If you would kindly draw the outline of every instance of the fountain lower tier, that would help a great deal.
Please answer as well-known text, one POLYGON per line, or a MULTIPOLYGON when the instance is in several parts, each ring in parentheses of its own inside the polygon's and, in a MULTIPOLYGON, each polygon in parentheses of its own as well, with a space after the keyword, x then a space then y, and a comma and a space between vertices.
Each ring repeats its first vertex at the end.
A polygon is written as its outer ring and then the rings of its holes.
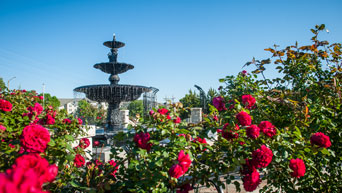
POLYGON ((121 125, 120 109, 119 108, 121 102, 126 101, 131 101, 136 100, 140 97, 142 93, 146 92, 150 92, 152 89, 148 87, 133 85, 122 85, 117 84, 113 85, 91 85, 78 87, 73 90, 79 92, 85 93, 87 98, 94 101, 101 102, 106 102, 109 104, 107 112, 107 125, 106 132, 117 132, 123 129, 121 125))

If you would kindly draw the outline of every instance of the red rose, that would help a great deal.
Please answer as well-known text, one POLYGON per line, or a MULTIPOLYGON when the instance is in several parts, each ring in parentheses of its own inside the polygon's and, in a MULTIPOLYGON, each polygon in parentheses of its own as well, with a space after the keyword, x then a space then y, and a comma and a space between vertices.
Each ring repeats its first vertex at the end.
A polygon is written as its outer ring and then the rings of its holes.
POLYGON ((259 133, 260 129, 255 125, 252 125, 250 126, 246 129, 246 133, 248 137, 254 139, 258 138, 259 134, 260 136, 260 131, 259 133))
POLYGON ((5 127, 2 125, 0 125, 0 131, 6 131, 6 127, 5 127))
POLYGON ((151 116, 155 113, 153 110, 150 110, 149 113, 150 117, 151 116))
POLYGON ((177 124, 181 122, 181 118, 179 117, 177 117, 174 121, 173 119, 174 123, 176 123, 177 124))
POLYGON ((247 107, 245 108, 251 109, 254 105, 256 101, 254 97, 251 95, 243 95, 242 98, 242 103, 247 107))
POLYGON ((226 106, 225 108, 224 98, 220 96, 218 97, 214 97, 212 103, 213 101, 213 104, 218 111, 220 111, 227 110, 226 106))
POLYGON ((263 168, 267 167, 272 160, 273 155, 272 150, 268 148, 264 145, 263 144, 260 148, 252 152, 252 159, 253 165, 257 168, 263 168))
POLYGON ((33 192, 32 189, 35 192, 43 193, 42 187, 39 185, 38 176, 33 170, 28 170, 19 169, 11 171, 11 174, 1 173, 0 174, 0 192, 3 193, 7 192, 10 193, 19 193, 23 192, 24 193, 29 192, 33 192))
POLYGON ((244 70, 241 72, 243 76, 247 76, 248 74, 246 70, 244 70))
POLYGON ((179 164, 182 168, 185 174, 187 172, 189 167, 190 167, 192 161, 191 160, 189 154, 184 155, 186 154, 184 154, 184 150, 181 150, 178 156, 178 159, 177 159, 179 163, 179 164))
POLYGON ((316 132, 318 133, 313 134, 310 139, 311 144, 314 145, 318 145, 320 147, 327 148, 331 146, 331 144, 329 136, 328 136, 321 132, 316 132))
POLYGON ((214 114, 213 119, 214 121, 218 121, 218 117, 215 115, 214 114))
POLYGON ((22 172, 33 170, 37 177, 39 185, 40 186, 47 182, 52 182, 55 178, 56 177, 58 172, 58 168, 55 164, 49 165, 48 161, 40 156, 39 154, 28 154, 17 158, 14 165, 12 165, 12 169, 8 172, 10 173, 18 170, 22 172))
POLYGON ((148 143, 150 139, 150 134, 148 133, 144 133, 143 132, 135 134, 134 138, 134 142, 136 143, 139 148, 146 149, 148 151, 150 151, 152 144, 150 143, 148 143))
MULTIPOLYGON (((221 129, 216 130, 218 131, 216 132, 221 133, 222 137, 228 140, 230 140, 238 138, 239 134, 238 136, 238 133, 228 129, 229 123, 226 123, 223 127, 222 131, 221 129)), ((235 125, 235 129, 236 131, 239 130, 239 126, 237 125, 235 125)))
POLYGON ((94 141, 94 145, 95 147, 100 145, 100 142, 98 141, 94 141))
POLYGON ((55 123, 55 119, 53 118, 54 117, 49 114, 47 114, 45 118, 45 124, 50 125, 56 124, 55 123))
POLYGON ((56 164, 53 164, 48 167, 46 176, 45 176, 47 181, 49 182, 53 182, 58 173, 58 168, 56 164))
POLYGON ((27 152, 44 152, 47 146, 47 145, 50 141, 50 134, 48 130, 40 125, 28 125, 30 126, 26 126, 23 130, 20 141, 22 146, 24 147, 27 152))
POLYGON ((251 123, 252 120, 250 116, 247 112, 242 111, 236 115, 236 117, 240 125, 244 126, 248 126, 252 124, 251 123))
POLYGON ((79 146, 83 149, 87 148, 90 144, 90 140, 87 138, 82 138, 79 143, 79 146))
POLYGON ((62 121, 64 124, 71 124, 73 122, 69 119, 67 118, 62 121))
POLYGON ((243 180, 244 189, 247 191, 251 191, 250 192, 255 190, 260 183, 261 182, 259 172, 256 170, 255 169, 252 173, 248 174, 245 175, 242 180, 243 180))
POLYGON ((162 114, 163 115, 167 114, 168 112, 168 110, 164 108, 160 109, 158 109, 158 113, 162 114))
POLYGON ((108 162, 113 168, 114 166, 114 171, 110 174, 114 177, 116 177, 115 173, 116 174, 118 170, 119 165, 118 167, 117 163, 113 160, 111 160, 108 162))
POLYGON ((8 112, 12 110, 12 105, 9 101, 1 99, 0 100, 0 110, 7 111, 8 112))
POLYGON ((306 171, 306 168, 304 163, 302 159, 296 158, 298 159, 291 159, 290 162, 289 166, 293 171, 292 173, 291 171, 291 176, 294 177, 298 178, 303 177, 306 171))
POLYGON ((276 135, 276 130, 274 125, 268 121, 262 121, 258 126, 260 129, 265 135, 269 137, 274 137, 272 136, 276 135))
POLYGON ((170 168, 168 173, 169 173, 170 176, 178 179, 180 177, 185 173, 182 168, 179 164, 176 164, 174 165, 170 168))
POLYGON ((183 185, 182 185, 179 190, 176 190, 176 193, 187 193, 192 190, 193 190, 192 186, 188 183, 183 185))
POLYGON ((43 108, 39 103, 35 103, 35 105, 33 107, 31 106, 26 109, 30 112, 26 113, 24 113, 23 116, 28 116, 31 121, 32 117, 35 117, 41 114, 43 110, 43 108))
POLYGON ((79 126, 80 125, 84 124, 83 123, 82 119, 78 118, 77 118, 79 126))
POLYGON ((241 167, 240 171, 243 175, 250 174, 256 170, 255 166, 254 166, 252 161, 249 159, 245 159, 246 163, 242 165, 242 169, 241 167))
POLYGON ((75 157, 74 161, 74 165, 78 168, 83 167, 85 163, 85 159, 79 154, 78 153, 75 157))
POLYGON ((166 118, 169 120, 171 119, 171 116, 169 115, 168 114, 166 118))

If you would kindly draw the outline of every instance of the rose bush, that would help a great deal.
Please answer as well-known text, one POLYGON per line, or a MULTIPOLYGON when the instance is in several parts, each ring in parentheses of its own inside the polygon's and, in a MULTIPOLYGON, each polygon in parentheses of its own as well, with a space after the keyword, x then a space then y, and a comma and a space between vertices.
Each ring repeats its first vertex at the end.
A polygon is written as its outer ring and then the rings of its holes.
MULTIPOLYGON (((180 114, 185 110, 180 103, 151 110, 146 117, 140 117, 137 126, 128 128, 128 132, 119 132, 113 140, 111 161, 104 163, 96 154, 91 158, 85 156, 85 149, 91 142, 83 138, 77 147, 72 148, 71 142, 81 134, 80 120, 57 112, 52 108, 41 109, 41 99, 33 92, 16 91, 12 92, 4 91, 0 94, 0 135, 1 139, 0 164, 0 190, 18 192, 22 190, 29 192, 34 188, 40 191, 63 192, 187 192, 200 184, 209 186, 212 181, 221 187, 233 183, 239 192, 242 186, 246 191, 254 191, 263 182, 268 185, 261 187, 261 192, 340 192, 342 188, 341 174, 342 144, 341 84, 342 74, 341 60, 342 53, 341 44, 318 40, 318 34, 326 28, 323 24, 311 30, 314 34, 311 45, 306 46, 292 45, 279 50, 279 45, 265 50, 273 54, 270 59, 248 61, 247 66, 254 65, 256 69, 252 72, 243 71, 236 76, 228 76, 219 80, 226 85, 220 87, 218 96, 213 97, 210 113, 203 116, 203 121, 197 124, 187 123, 180 119, 180 114), (280 73, 278 78, 267 79, 265 75, 267 65, 275 64, 280 73), (20 183, 14 180, 14 176, 18 176, 20 183)), ((98 142, 94 142, 95 147, 104 147, 98 142)))

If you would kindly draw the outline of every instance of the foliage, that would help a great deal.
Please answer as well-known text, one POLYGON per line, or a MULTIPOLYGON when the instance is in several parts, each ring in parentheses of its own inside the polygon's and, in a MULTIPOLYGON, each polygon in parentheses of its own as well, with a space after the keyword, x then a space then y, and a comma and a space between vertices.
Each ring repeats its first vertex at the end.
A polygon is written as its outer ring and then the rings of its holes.
POLYGON ((78 103, 78 108, 76 114, 79 117, 83 118, 86 122, 90 124, 94 124, 99 126, 103 126, 105 124, 106 116, 105 118, 106 111, 105 111, 103 106, 99 105, 98 106, 94 106, 86 100, 84 99, 85 100, 80 100, 78 103))
POLYGON ((3 80, 4 79, 0 77, 0 90, 2 90, 6 88, 6 86, 3 80))
MULTIPOLYGON (((50 96, 52 95, 48 93, 44 93, 44 108, 45 108, 49 106, 53 106, 51 107, 56 108, 60 107, 60 102, 56 96, 50 96)), ((43 96, 43 94, 38 95, 41 96, 43 96)))
POLYGON ((35 109, 35 107, 39 107, 42 102, 42 98, 38 96, 35 91, 16 90, 10 91, 5 90, 0 95, 0 99, 10 102, 12 106, 11 111, 5 111, 0 109, 0 125, 7 129, 0 131, 0 172, 6 171, 14 162, 20 156, 32 154, 24 149, 21 141, 22 137, 22 131, 26 126, 31 125, 40 124, 50 132, 50 140, 45 152, 39 154, 51 164, 53 163, 57 164, 59 173, 55 180, 51 183, 45 184, 45 188, 55 192, 62 191, 71 187, 69 183, 72 179, 73 161, 75 155, 75 151, 72 147, 72 144, 78 136, 82 135, 85 131, 81 128, 80 121, 63 113, 59 113, 52 107, 48 107, 43 111, 42 107, 35 109), (65 119, 71 120, 69 124, 65 124, 65 119), (45 121, 48 116, 51 118, 49 122, 45 121))
POLYGON ((131 102, 130 102, 127 109, 129 110, 129 114, 131 117, 135 117, 137 114, 142 115, 143 115, 143 109, 144 111, 143 102, 142 100, 136 100, 131 102))
POLYGON ((184 119, 189 117, 191 112, 190 113, 190 108, 195 107, 200 107, 200 96, 194 91, 193 91, 190 89, 188 94, 187 94, 182 98, 178 101, 181 102, 186 109, 185 111, 181 112, 180 116, 183 120, 184 119))

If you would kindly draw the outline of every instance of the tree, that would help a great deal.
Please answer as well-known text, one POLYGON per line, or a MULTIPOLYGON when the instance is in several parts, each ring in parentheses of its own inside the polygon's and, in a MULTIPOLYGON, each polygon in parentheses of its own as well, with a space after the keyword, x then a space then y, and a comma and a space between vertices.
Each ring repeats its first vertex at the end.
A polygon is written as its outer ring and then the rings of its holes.
MULTIPOLYGON (((52 96, 48 93, 44 93, 44 108, 49 107, 47 106, 52 106, 54 108, 58 108, 60 106, 60 102, 56 96, 52 96)), ((39 96, 43 96, 42 92, 39 96)))
POLYGON ((200 96, 194 91, 193 91, 190 89, 188 94, 187 94, 182 98, 179 100, 183 105, 185 107, 200 107, 200 96))
POLYGON ((143 113, 143 101, 141 100, 137 100, 133 101, 129 104, 127 109, 129 110, 129 115, 132 116, 136 116, 134 115, 138 114, 142 115, 143 113))
POLYGON ((76 116, 80 117, 85 120, 90 124, 95 124, 99 126, 103 125, 105 122, 105 113, 106 113, 104 109, 101 105, 97 107, 94 106, 84 99, 85 100, 80 100, 78 103, 78 108, 76 114, 76 116))
POLYGON ((0 77, 0 90, 2 90, 6 88, 6 86, 3 80, 4 79, 0 77))
POLYGON ((214 97, 218 95, 218 93, 215 89, 211 88, 210 87, 207 93, 207 100, 208 104, 212 104, 212 101, 214 97))
MULTIPOLYGON (((187 94, 182 98, 179 100, 183 105, 184 108, 200 107, 200 96, 194 91, 193 91, 190 89, 188 94, 187 94)), ((183 111, 182 113, 181 111, 180 117, 183 119, 188 118, 190 114, 190 111, 183 111)))

